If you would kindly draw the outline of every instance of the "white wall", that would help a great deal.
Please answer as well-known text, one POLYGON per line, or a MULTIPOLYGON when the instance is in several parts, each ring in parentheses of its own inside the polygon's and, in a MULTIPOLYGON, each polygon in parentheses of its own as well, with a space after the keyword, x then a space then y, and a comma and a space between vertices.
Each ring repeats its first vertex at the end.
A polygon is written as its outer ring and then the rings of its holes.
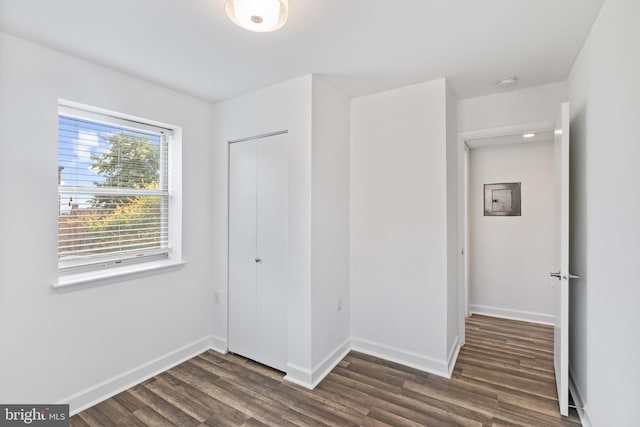
POLYGON ((571 283, 571 339, 570 358, 571 374, 586 407, 587 414, 594 426, 621 425, 640 425, 640 415, 637 405, 640 400, 640 365, 637 358, 640 353, 640 291, 637 268, 639 256, 638 243, 640 235, 638 184, 640 180, 640 138, 638 134, 638 118, 640 114, 640 86, 637 79, 640 73, 640 29, 636 21, 640 13, 640 3, 633 0, 607 0, 569 76, 568 85, 572 111, 571 135, 572 155, 572 212, 571 269, 582 278, 571 283))
POLYGON ((336 362, 344 356, 350 347, 349 254, 349 156, 350 102, 345 96, 317 76, 313 76, 312 109, 312 173, 311 288, 312 318, 312 359, 314 383, 330 370, 336 362))
POLYGON ((441 374, 447 372, 447 234, 446 81, 442 79, 353 99, 351 106, 351 322, 354 348, 441 374))
POLYGON ((148 375, 208 347, 212 328, 211 307, 211 250, 208 240, 201 237, 210 234, 211 199, 202 186, 211 180, 210 113, 209 104, 28 42, 0 33, 0 125, 3 130, 3 153, 0 157, 0 175, 3 199, 0 280, 0 335, 3 341, 0 356, 0 401, 6 403, 71 401, 73 411, 148 375), (181 126, 183 133, 183 186, 183 255, 187 262, 185 267, 176 271, 96 287, 56 290, 50 286, 57 277, 57 112, 59 97, 66 99, 181 126))
POLYGON ((536 87, 462 100, 458 102, 458 128, 459 132, 474 130, 487 129, 520 124, 543 122, 549 120, 555 120, 562 102, 566 101, 566 86, 564 82, 560 82, 536 87))
POLYGON ((214 279, 214 289, 221 295, 220 304, 214 306, 215 318, 214 333, 225 346, 227 338, 227 251, 228 237, 227 230, 228 208, 228 141, 288 129, 289 153, 289 188, 288 271, 287 300, 284 304, 288 312, 288 363, 287 372, 291 379, 307 384, 311 382, 312 357, 311 351, 311 201, 312 79, 309 75, 215 104, 212 123, 214 128, 213 139, 213 163, 211 167, 215 171, 212 183, 214 197, 213 230, 214 251, 213 255, 214 279))
POLYGON ((549 274, 554 264, 556 219, 553 205, 554 195, 554 154, 553 141, 546 141, 476 148, 470 150, 469 222, 470 228, 470 307, 472 312, 508 317, 528 321, 553 323, 555 300, 549 274), (522 216, 500 217, 484 216, 484 184, 521 181, 522 199, 522 216))
POLYGON ((445 90, 446 132, 446 153, 447 205, 447 358, 450 370, 453 366, 456 349, 459 343, 460 329, 459 321, 461 317, 458 295, 462 284, 458 275, 463 259, 460 253, 461 246, 459 241, 458 202, 458 159, 457 116, 457 96, 447 81, 445 90))

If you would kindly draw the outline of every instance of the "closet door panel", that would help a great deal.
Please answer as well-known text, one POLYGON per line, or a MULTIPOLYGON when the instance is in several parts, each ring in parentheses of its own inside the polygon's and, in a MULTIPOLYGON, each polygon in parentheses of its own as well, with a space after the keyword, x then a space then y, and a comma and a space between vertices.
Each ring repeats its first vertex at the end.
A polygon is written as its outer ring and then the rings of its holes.
POLYGON ((287 135, 279 135, 263 139, 258 143, 257 162, 257 258, 261 259, 257 266, 257 316, 258 320, 257 333, 260 350, 261 362, 282 371, 286 371, 287 349, 287 323, 286 300, 288 219, 288 164, 287 135))
POLYGON ((244 142, 230 145, 229 208, 229 351, 240 354, 256 359, 258 347, 255 342, 255 334, 257 322, 256 264, 255 260, 256 248, 256 231, 257 211, 256 200, 257 184, 257 142, 244 142))

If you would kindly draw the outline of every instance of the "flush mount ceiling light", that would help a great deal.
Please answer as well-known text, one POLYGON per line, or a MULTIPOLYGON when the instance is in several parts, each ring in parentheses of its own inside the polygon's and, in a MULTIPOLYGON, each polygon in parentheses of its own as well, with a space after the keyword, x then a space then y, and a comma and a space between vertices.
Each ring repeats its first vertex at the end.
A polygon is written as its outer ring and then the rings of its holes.
POLYGON ((496 83, 498 87, 505 88, 509 88, 516 85, 518 81, 518 77, 516 76, 511 76, 500 80, 496 83))
POLYGON ((286 23, 288 15, 288 0, 226 0, 225 5, 225 10, 229 18, 237 25, 245 29, 256 32, 267 32, 274 31, 282 27, 286 23))
POLYGON ((534 133, 527 133, 522 135, 523 138, 532 138, 536 136, 536 134, 534 133))

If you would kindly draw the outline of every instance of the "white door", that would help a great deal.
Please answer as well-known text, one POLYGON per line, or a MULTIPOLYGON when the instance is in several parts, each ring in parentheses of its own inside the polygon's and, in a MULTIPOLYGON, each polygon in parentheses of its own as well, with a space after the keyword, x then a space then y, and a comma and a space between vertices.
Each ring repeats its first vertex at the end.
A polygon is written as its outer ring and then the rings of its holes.
POLYGON ((286 134, 282 134, 232 143, 230 149, 229 202, 229 350, 279 370, 285 371, 287 356, 287 326, 285 296, 287 245, 288 171, 286 134))
POLYGON ((555 135, 555 164, 556 186, 556 212, 558 217, 557 244, 558 249, 555 269, 551 274, 556 293, 556 309, 554 315, 554 365, 560 411, 562 415, 568 415, 568 402, 569 328, 569 287, 570 279, 574 277, 569 272, 569 132, 570 112, 569 103, 562 103, 560 115, 556 124, 555 135))

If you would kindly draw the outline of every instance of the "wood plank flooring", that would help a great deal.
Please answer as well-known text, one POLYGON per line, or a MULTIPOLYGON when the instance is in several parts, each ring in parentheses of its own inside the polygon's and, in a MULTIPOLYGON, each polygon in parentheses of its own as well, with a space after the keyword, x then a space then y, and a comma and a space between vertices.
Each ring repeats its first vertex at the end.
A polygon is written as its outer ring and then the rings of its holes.
POLYGON ((368 427, 399 426, 579 426, 580 422, 574 410, 569 417, 561 417, 558 412, 553 370, 553 333, 551 327, 475 315, 466 322, 466 344, 461 351, 452 378, 446 379, 360 353, 352 351, 315 390, 310 391, 283 380, 283 374, 239 356, 208 351, 76 415, 71 418, 71 426, 253 426, 363 426, 368 427))

